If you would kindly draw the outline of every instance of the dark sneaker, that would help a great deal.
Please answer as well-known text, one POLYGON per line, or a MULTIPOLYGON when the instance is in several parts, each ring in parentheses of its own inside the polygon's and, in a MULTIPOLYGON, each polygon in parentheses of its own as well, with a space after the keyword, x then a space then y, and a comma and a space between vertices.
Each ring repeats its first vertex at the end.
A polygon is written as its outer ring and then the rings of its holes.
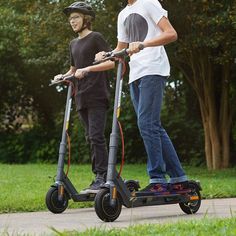
POLYGON ((101 188, 101 185, 102 187, 105 183, 106 182, 102 179, 97 179, 91 183, 89 187, 85 189, 80 191, 80 194, 85 194, 94 193, 98 193, 101 188))
POLYGON ((182 182, 170 184, 170 190, 172 194, 183 194, 191 192, 191 189, 189 188, 188 181, 183 181, 185 182, 182 182))
POLYGON ((142 196, 143 194, 148 195, 152 194, 159 195, 165 195, 170 194, 170 192, 168 188, 168 184, 158 183, 152 183, 150 184, 139 192, 142 192, 142 196))

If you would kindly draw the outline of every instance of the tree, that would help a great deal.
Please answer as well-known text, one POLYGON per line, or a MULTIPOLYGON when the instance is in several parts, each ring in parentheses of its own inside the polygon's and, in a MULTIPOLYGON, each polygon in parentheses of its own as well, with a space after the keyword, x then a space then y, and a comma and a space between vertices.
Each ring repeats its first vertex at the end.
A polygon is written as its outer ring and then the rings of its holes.
POLYGON ((183 73, 185 78, 194 90, 199 103, 204 131, 205 141, 205 150, 207 167, 210 169, 216 169, 229 167, 230 161, 230 133, 232 126, 232 111, 231 106, 233 99, 230 92, 230 84, 232 79, 231 72, 234 65, 236 38, 236 17, 235 13, 236 5, 236 0, 223 1, 215 0, 205 1, 207 0, 196 1, 190 0, 188 1, 182 0, 176 1, 164 1, 164 6, 170 11, 171 19, 178 32, 179 38, 171 58, 174 65, 183 73))
MULTIPOLYGON (((56 73, 65 73, 69 66, 68 47, 69 41, 75 36, 62 12, 65 7, 72 3, 68 0, 39 0, 35 1, 19 0, 1 0, 0 7, 0 33, 1 37, 0 46, 0 85, 1 89, 0 98, 0 133, 0 160, 15 162, 23 162, 37 160, 57 160, 57 145, 62 123, 66 90, 61 86, 61 92, 47 85, 56 73), (24 125, 25 121, 32 125, 27 131, 24 125)), ((235 0, 225 1, 205 1, 181 0, 171 1, 163 0, 161 2, 169 12, 169 16, 179 35, 179 42, 167 46, 173 68, 176 88, 169 86, 163 113, 166 127, 177 146, 180 154, 186 161, 189 153, 196 153, 202 146, 202 130, 199 126, 198 109, 190 109, 196 101, 189 90, 189 84, 196 93, 196 97, 199 101, 205 136, 205 145, 207 165, 211 169, 229 166, 229 149, 228 145, 234 114, 230 103, 235 97, 235 67, 233 61, 235 54, 235 21, 235 0), (197 135, 193 143, 186 132, 197 135), (189 120, 189 112, 194 114, 189 120)), ((126 151, 129 161, 145 160, 145 151, 137 128, 135 116, 129 97, 128 85, 124 84, 124 98, 122 102, 122 114, 121 119, 125 135, 126 151)), ((97 0, 88 0, 93 6, 96 11, 96 20, 93 26, 94 31, 101 31, 110 44, 112 49, 116 46, 116 26, 117 16, 122 7, 123 1, 97 0)), ((79 149, 72 143, 73 152, 85 156, 87 152, 82 131, 78 134, 77 114, 74 114, 71 125, 73 140, 78 140, 80 146, 79 149)), ((114 72, 111 76, 112 92, 114 87, 114 72)), ((230 136, 236 140, 235 129, 230 136)), ((108 137, 110 132, 109 120, 107 135, 108 137)), ((127 83, 127 77, 123 80, 127 83)), ((198 157, 202 156, 200 151, 198 157)), ((79 159, 84 161, 83 157, 79 159)))

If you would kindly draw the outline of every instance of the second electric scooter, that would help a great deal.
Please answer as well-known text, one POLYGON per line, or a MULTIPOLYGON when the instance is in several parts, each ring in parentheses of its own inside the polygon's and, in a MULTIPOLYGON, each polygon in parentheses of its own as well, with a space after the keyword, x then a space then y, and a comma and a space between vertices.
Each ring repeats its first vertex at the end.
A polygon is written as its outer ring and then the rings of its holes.
POLYGON ((118 52, 111 52, 106 54, 106 58, 102 59, 101 62, 108 60, 114 60, 119 61, 117 71, 116 86, 114 106, 113 116, 112 131, 110 135, 108 167, 107 180, 104 186, 97 194, 95 198, 95 209, 96 213, 101 220, 107 222, 111 222, 117 219, 121 212, 122 205, 128 208, 146 206, 168 204, 179 204, 180 208, 187 214, 194 214, 199 210, 201 203, 201 196, 200 192, 201 188, 200 183, 195 181, 189 181, 188 187, 189 191, 183 194, 176 194, 158 195, 152 192, 146 193, 138 190, 139 187, 137 181, 129 181, 130 184, 128 189, 126 182, 121 179, 120 173, 118 174, 116 170, 117 156, 119 137, 119 124, 118 120, 120 115, 120 109, 122 89, 122 80, 123 82, 122 74, 125 56, 127 55, 127 51, 125 49, 118 52))
POLYGON ((83 194, 79 194, 67 176, 68 170, 66 174, 64 171, 64 164, 65 158, 67 151, 67 140, 69 124, 71 110, 72 102, 72 96, 73 82, 74 77, 72 76, 62 78, 58 80, 51 83, 50 86, 53 85, 63 83, 68 85, 66 104, 66 107, 64 117, 63 128, 61 140, 59 150, 58 164, 56 177, 55 182, 49 189, 46 195, 46 205, 49 210, 53 213, 62 213, 67 208, 69 199, 71 199, 76 202, 89 201, 93 201, 95 197, 96 193, 83 194))

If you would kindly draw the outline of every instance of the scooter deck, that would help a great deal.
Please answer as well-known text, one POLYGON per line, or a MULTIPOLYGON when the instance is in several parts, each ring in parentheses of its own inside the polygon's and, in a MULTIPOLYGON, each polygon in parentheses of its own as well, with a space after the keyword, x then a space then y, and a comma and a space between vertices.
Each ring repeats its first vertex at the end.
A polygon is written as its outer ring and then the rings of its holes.
POLYGON ((75 194, 71 195, 71 197, 73 200, 73 201, 77 202, 92 201, 95 199, 96 193, 81 194, 77 193, 79 194, 75 194))
POLYGON ((174 194, 158 195, 154 193, 135 192, 131 198, 132 199, 130 199, 132 203, 130 207, 146 206, 157 205, 172 204, 176 204, 182 202, 187 202, 190 200, 190 196, 188 194, 182 195, 184 194, 174 194))

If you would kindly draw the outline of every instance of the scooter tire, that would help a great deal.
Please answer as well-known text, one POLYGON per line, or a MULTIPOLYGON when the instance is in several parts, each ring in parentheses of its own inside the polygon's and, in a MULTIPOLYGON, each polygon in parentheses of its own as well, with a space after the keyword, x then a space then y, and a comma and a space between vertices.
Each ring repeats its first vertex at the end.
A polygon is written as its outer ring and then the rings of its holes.
POLYGON ((58 196, 58 189, 55 185, 48 190, 48 191, 46 195, 46 200, 45 198, 46 205, 49 211, 51 211, 53 213, 58 214, 64 212, 65 210, 68 206, 68 198, 66 193, 65 193, 63 198, 62 201, 59 201, 58 196))
POLYGON ((128 181, 126 182, 125 183, 125 184, 128 189, 131 193, 139 190, 140 187, 138 183, 134 181, 128 181))
POLYGON ((103 189, 102 189, 96 194, 95 201, 95 211, 97 215, 102 221, 107 222, 112 222, 116 220, 119 216, 120 215, 122 206, 121 201, 118 193, 115 206, 111 206, 110 203, 110 190, 106 188, 103 189))

